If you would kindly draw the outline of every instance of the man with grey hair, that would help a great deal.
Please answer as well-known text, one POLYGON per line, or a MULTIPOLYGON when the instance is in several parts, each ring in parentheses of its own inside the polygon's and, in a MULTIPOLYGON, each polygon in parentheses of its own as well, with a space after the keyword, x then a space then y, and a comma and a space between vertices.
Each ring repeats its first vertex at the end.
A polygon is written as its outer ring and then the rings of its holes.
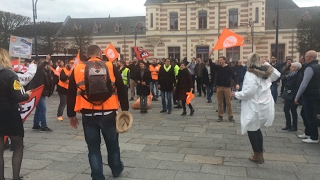
POLYGON ((312 50, 306 53, 305 57, 305 61, 306 65, 304 71, 303 79, 297 94, 295 98, 295 103, 297 104, 302 95, 302 108, 301 113, 305 127, 305 132, 297 137, 304 139, 302 141, 306 143, 319 143, 317 123, 317 104, 319 100, 320 94, 319 95, 320 89, 320 65, 318 64, 317 55, 316 51, 312 50))

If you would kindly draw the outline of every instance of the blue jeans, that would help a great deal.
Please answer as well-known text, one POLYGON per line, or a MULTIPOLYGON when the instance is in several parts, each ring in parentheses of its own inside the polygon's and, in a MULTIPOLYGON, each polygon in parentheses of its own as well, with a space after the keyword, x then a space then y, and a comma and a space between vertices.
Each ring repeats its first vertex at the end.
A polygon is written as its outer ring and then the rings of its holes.
POLYGON ((213 84, 208 84, 206 87, 207 94, 207 98, 208 102, 210 100, 212 100, 212 96, 214 91, 213 90, 213 84))
POLYGON ((158 85, 158 81, 151 80, 153 81, 150 82, 150 87, 152 94, 152 95, 154 98, 158 98, 159 96, 158 85), (154 91, 155 89, 155 93, 154 91))
POLYGON ((164 110, 172 111, 172 94, 171 90, 170 92, 161 91, 162 107, 163 111, 164 110), (165 98, 167 97, 167 104, 165 98))
POLYGON ((93 180, 105 180, 103 172, 103 168, 101 150, 100 151, 101 145, 101 136, 100 132, 102 133, 106 146, 108 154, 108 164, 113 174, 122 172, 123 165, 120 159, 120 150, 119 143, 118 139, 119 135, 116 131, 116 127, 115 122, 116 113, 112 112, 111 114, 104 116, 88 116, 82 115, 82 119, 85 139, 89 152, 88 156, 91 169, 91 176, 93 180))
POLYGON ((140 98, 140 108, 147 108, 147 96, 141 95, 140 98))
POLYGON ((46 115, 46 107, 45 96, 41 96, 41 97, 36 107, 36 108, 33 121, 33 125, 35 126, 39 126, 39 124, 42 128, 43 127, 47 126, 46 115))
POLYGON ((277 92, 278 88, 278 85, 276 83, 272 83, 271 88, 271 93, 273 97, 275 103, 277 103, 278 91, 277 92))
POLYGON ((303 96, 302 97, 302 108, 301 113, 305 127, 305 134, 312 137, 309 137, 313 140, 318 140, 318 136, 317 117, 317 104, 318 98, 314 97, 315 98, 307 98, 303 96))

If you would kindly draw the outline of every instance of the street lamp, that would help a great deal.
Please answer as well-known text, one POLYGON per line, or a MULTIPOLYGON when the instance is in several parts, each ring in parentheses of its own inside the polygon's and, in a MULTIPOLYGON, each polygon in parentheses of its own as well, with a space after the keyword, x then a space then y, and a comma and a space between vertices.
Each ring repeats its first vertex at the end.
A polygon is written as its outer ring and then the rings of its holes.
POLYGON ((247 23, 242 23, 239 25, 246 25, 250 27, 251 29, 251 36, 252 50, 253 53, 254 49, 254 27, 255 21, 250 21, 247 23))
POLYGON ((36 24, 35 20, 37 19, 37 11, 36 7, 38 0, 36 0, 34 3, 34 0, 32 0, 33 10, 33 15, 34 31, 34 38, 35 40, 34 44, 36 56, 36 62, 38 59, 38 52, 37 37, 37 31, 36 24))
POLYGON ((136 46, 137 34, 140 29, 141 32, 144 28, 145 29, 147 28, 142 26, 143 25, 139 26, 136 25, 135 27, 131 27, 134 31, 134 33, 135 37, 134 35, 135 42, 135 46, 136 46))

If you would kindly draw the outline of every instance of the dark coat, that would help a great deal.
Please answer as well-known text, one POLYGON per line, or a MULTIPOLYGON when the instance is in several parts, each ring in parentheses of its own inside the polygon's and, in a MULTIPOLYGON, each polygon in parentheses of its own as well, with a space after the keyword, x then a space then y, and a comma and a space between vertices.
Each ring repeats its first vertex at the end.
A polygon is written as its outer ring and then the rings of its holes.
POLYGON ((299 70, 298 73, 287 79, 288 78, 284 77, 286 82, 284 85, 284 91, 282 95, 280 96, 285 100, 285 104, 294 104, 294 100, 298 91, 303 78, 303 76, 301 72, 299 70))
POLYGON ((47 62, 45 61, 39 65, 37 69, 36 73, 34 77, 29 84, 28 83, 27 90, 35 89, 43 84, 44 84, 44 88, 43 91, 42 96, 45 96, 49 97, 52 95, 53 91, 52 92, 53 80, 53 74, 51 70, 50 69, 46 69, 45 67, 47 64, 47 62))
POLYGON ((192 87, 193 88, 194 88, 193 86, 192 79, 191 75, 188 69, 186 68, 183 70, 179 70, 179 72, 177 76, 177 82, 175 91, 176 99, 179 100, 186 100, 187 94, 186 96, 186 92, 190 92, 192 87))
POLYGON ((160 86, 160 90, 166 92, 172 92, 174 87, 176 83, 175 72, 174 73, 174 68, 172 65, 168 72, 166 72, 166 70, 164 68, 165 65, 162 65, 160 68, 158 76, 158 82, 160 86))
POLYGON ((139 63, 136 64, 132 63, 131 65, 130 63, 128 67, 130 71, 130 79, 133 79, 134 81, 136 73, 137 72, 140 70, 139 63))
POLYGON ((202 85, 205 84, 206 86, 211 85, 215 84, 214 83, 215 77, 215 72, 211 67, 210 69, 211 73, 210 71, 210 76, 212 77, 209 77, 207 68, 205 66, 202 71, 202 85))
POLYGON ((137 84, 137 95, 142 96, 148 96, 150 93, 150 82, 152 81, 151 72, 147 69, 145 68, 143 76, 141 78, 141 74, 140 70, 136 72, 135 77, 135 81, 137 84), (146 84, 147 85, 142 85, 141 82, 145 82, 146 84), (137 82, 140 81, 140 84, 137 82))

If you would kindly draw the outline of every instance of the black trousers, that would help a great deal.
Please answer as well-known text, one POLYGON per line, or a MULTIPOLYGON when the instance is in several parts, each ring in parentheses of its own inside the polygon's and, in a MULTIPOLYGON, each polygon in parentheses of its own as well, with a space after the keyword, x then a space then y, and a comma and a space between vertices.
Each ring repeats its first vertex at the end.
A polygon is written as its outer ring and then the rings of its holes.
POLYGON ((259 153, 263 152, 263 138, 262 133, 260 129, 256 130, 258 131, 248 131, 248 136, 254 152, 259 153))
POLYGON ((202 79, 201 77, 197 77, 196 79, 197 87, 197 91, 199 94, 199 95, 203 94, 201 93, 201 89, 205 94, 206 90, 204 86, 203 88, 202 79))
POLYGON ((284 109, 283 109, 285 114, 286 122, 286 127, 290 128, 292 127, 296 129, 297 129, 297 117, 298 119, 297 113, 297 109, 298 105, 294 104, 284 104, 284 109), (292 113, 292 124, 291 121, 291 115, 292 113), (290 113, 291 110, 291 114, 290 113))
MULTIPOLYGON (((186 100, 181 100, 184 113, 186 110, 186 100)), ((188 106, 190 109, 191 111, 193 109, 192 104, 191 106, 191 102, 188 106)))

